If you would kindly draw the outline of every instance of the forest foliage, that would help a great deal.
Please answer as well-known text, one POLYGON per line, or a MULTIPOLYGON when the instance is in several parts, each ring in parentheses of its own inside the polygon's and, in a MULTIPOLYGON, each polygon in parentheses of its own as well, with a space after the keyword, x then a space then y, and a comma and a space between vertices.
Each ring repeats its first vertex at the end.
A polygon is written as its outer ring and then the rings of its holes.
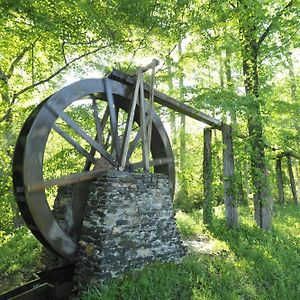
MULTIPOLYGON (((292 166, 299 194, 300 172, 300 127, 299 123, 300 107, 299 91, 300 49, 299 29, 300 7, 298 0, 257 0, 215 1, 205 0, 155 1, 151 0, 135 1, 29 1, 16 1, 6 0, 0 2, 0 141, 0 238, 4 241, 28 234, 19 227, 18 214, 12 190, 11 165, 15 143, 21 127, 28 115, 42 100, 72 81, 93 76, 102 77, 115 67, 129 73, 134 73, 137 66, 156 58, 161 61, 156 74, 156 88, 193 107, 232 125, 234 141, 236 206, 253 206, 257 226, 268 230, 272 229, 272 216, 274 212, 274 203, 279 203, 278 184, 278 175, 275 168, 275 160, 279 157, 282 161, 283 184, 286 202, 293 202, 287 165, 289 154, 292 160, 292 166)), ((174 202, 175 208, 187 213, 203 208, 204 199, 203 178, 203 125, 158 106, 157 110, 170 132, 170 138, 175 155, 177 183, 174 202)), ((220 206, 224 200, 222 153, 223 147, 221 133, 213 129, 213 189, 212 206, 220 206)), ((61 169, 74 170, 70 151, 54 149, 57 158, 47 163, 48 173, 59 174, 61 169)), ((88 122, 88 116, 78 114, 83 122, 88 122)))

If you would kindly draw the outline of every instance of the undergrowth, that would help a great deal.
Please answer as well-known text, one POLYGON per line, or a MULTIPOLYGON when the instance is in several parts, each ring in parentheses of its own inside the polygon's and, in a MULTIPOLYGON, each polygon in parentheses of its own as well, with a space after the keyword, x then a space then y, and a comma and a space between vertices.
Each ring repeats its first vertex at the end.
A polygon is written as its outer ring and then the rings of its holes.
POLYGON ((177 217, 178 226, 183 236, 190 239, 200 234, 205 234, 219 243, 218 249, 210 254, 192 253, 188 254, 180 264, 166 263, 168 264, 155 263, 147 266, 141 271, 133 272, 105 286, 100 287, 92 286, 82 298, 83 300, 108 299, 204 299, 300 299, 300 242, 300 211, 292 205, 284 208, 277 208, 274 218, 274 229, 270 232, 264 232, 255 226, 248 208, 240 208, 241 224, 239 229, 229 230, 226 226, 225 220, 221 218, 223 207, 217 208, 213 225, 209 228, 202 227, 200 211, 189 214, 178 212, 177 217))
POLYGON ((14 232, 8 235, 1 231, 0 232, 0 294, 5 291, 17 286, 27 281, 37 269, 38 263, 40 260, 41 245, 33 236, 27 227, 21 227, 14 232))

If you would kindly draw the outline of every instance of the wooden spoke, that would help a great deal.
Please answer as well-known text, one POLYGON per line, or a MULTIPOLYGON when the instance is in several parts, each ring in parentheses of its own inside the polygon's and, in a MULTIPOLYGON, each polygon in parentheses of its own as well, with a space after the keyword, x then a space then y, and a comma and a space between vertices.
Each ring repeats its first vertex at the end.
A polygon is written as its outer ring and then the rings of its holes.
POLYGON ((98 169, 100 170, 89 171, 80 173, 76 173, 58 178, 56 178, 38 183, 36 183, 30 186, 27 186, 27 191, 30 192, 39 192, 43 191, 47 188, 54 186, 64 186, 79 183, 93 179, 100 175, 102 173, 106 171, 106 169, 98 169))
POLYGON ((97 133, 97 139, 99 144, 103 146, 103 135, 101 123, 100 118, 99 120, 98 108, 96 100, 93 96, 91 96, 92 98, 93 115, 94 115, 95 122, 97 133))
POLYGON ((46 105, 52 112, 56 114, 57 117, 61 117, 63 121, 64 121, 78 134, 84 139, 93 147, 104 157, 113 164, 115 162, 113 162, 111 157, 107 155, 106 151, 102 145, 97 142, 91 137, 76 123, 64 112, 59 108, 58 107, 50 106, 46 104, 46 105))
POLYGON ((114 146, 116 150, 117 161, 119 161, 120 153, 121 149, 120 148, 120 143, 118 135, 117 122, 117 118, 116 109, 114 101, 111 87, 110 80, 106 78, 104 81, 105 90, 107 98, 109 111, 110 119, 111 130, 111 134, 113 141, 114 146))
POLYGON ((83 148, 71 137, 58 126, 59 125, 54 124, 53 127, 54 130, 59 134, 66 140, 80 153, 84 156, 86 157, 89 162, 90 163, 94 163, 94 165, 96 161, 93 155, 89 153, 83 148))
MULTIPOLYGON (((153 167, 158 166, 165 165, 173 162, 173 159, 171 158, 160 158, 152 160, 149 161, 149 165, 150 167, 153 166, 153 167)), ((140 162, 128 164, 129 169, 134 171, 135 170, 143 168, 145 162, 141 161, 140 162)))
POLYGON ((133 98, 131 103, 129 112, 128 117, 126 122, 125 135, 123 139, 122 150, 122 155, 121 159, 120 170, 124 170, 126 163, 127 159, 128 147, 129 144, 131 131, 134 119, 135 110, 138 98, 139 88, 139 87, 141 80, 141 72, 139 72, 138 75, 133 98))
POLYGON ((147 128, 145 112, 145 107, 144 90, 143 79, 143 75, 141 76, 140 89, 140 125, 142 133, 141 137, 142 139, 142 151, 144 166, 143 166, 145 171, 149 171, 149 148, 147 132, 147 128))
MULTIPOLYGON (((103 136, 103 131, 106 123, 108 119, 109 113, 108 106, 106 106, 106 108, 100 123, 102 135, 102 143, 107 153, 109 155, 106 149, 108 148, 103 144, 104 143, 103 136)), ((87 160, 86 162, 83 170, 86 171, 88 171, 90 169, 91 163, 87 160)), ((96 152, 95 148, 93 147, 91 147, 91 149, 89 153, 94 157, 96 152)), ((97 134, 95 140, 97 140, 98 139, 98 135, 97 134)))

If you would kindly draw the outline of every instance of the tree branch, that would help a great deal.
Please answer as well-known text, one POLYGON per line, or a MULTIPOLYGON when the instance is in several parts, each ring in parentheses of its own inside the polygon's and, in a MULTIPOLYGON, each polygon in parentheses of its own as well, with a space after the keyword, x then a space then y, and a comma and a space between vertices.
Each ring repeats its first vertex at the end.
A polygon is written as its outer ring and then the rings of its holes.
MULTIPOLYGON (((22 94, 36 87, 49 81, 53 78, 59 74, 63 71, 67 69, 70 65, 83 58, 96 53, 103 49, 107 48, 113 45, 115 43, 111 43, 97 48, 91 51, 85 53, 73 59, 68 62, 63 66, 46 78, 37 82, 34 83, 22 89, 18 92, 14 93, 13 97, 13 101, 22 94)), ((130 40, 121 41, 125 43, 128 42, 133 42, 130 40)))
POLYGON ((13 72, 15 68, 17 65, 25 55, 27 52, 31 50, 32 45, 28 46, 26 46, 13 61, 11 65, 7 74, 7 79, 10 79, 13 74, 13 72))
POLYGON ((0 68, 0 80, 3 80, 6 84, 8 80, 7 76, 1 67, 0 68))
POLYGON ((262 34, 259 39, 257 44, 258 46, 258 48, 269 34, 275 22, 276 21, 282 16, 286 9, 288 9, 293 4, 293 0, 289 1, 284 8, 276 13, 272 20, 266 29, 262 34))
POLYGON ((130 68, 137 53, 142 47, 143 49, 143 46, 142 46, 144 42, 152 30, 153 30, 155 24, 153 21, 153 23, 147 31, 140 42, 138 46, 134 51, 131 58, 130 62, 125 72, 126 74, 127 72, 130 68))

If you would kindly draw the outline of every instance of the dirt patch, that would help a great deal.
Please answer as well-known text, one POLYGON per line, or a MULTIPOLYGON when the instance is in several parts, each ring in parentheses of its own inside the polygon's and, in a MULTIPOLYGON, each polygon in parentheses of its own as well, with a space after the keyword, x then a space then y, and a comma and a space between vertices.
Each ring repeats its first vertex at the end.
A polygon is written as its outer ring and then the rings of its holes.
POLYGON ((188 251, 199 253, 210 254, 214 252, 215 248, 215 244, 213 240, 209 239, 210 238, 204 235, 199 235, 192 239, 183 240, 183 244, 187 247, 188 251))

